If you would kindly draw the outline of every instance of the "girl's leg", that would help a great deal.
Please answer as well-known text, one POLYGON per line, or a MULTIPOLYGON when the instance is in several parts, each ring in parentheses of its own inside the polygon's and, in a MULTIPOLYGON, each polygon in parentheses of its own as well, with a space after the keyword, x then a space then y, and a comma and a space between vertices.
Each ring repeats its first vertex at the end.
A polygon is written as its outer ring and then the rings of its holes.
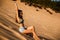
POLYGON ((36 40, 40 40, 40 39, 35 32, 35 28, 32 26, 30 27, 28 27, 27 30, 24 31, 24 33, 33 33, 33 38, 36 40))
POLYGON ((26 34, 28 33, 32 33, 32 32, 34 28, 35 27, 31 26, 29 27, 25 30, 22 32, 26 34))
POLYGON ((31 33, 33 33, 33 38, 36 40, 40 40, 40 39, 37 35, 35 31, 35 28, 32 26, 31 26, 28 28, 26 29, 30 29, 31 33))
POLYGON ((33 33, 33 38, 36 40, 41 40, 34 31, 33 33))

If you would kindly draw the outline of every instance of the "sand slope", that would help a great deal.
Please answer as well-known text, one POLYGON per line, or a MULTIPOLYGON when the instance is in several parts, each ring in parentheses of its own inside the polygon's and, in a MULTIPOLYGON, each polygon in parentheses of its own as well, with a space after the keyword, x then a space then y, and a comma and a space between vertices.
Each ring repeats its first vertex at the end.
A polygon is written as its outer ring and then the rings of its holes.
POLYGON ((37 35, 48 36, 46 37, 56 38, 56 40, 59 40, 60 39, 59 35, 60 35, 59 29, 60 31, 60 14, 54 12, 52 9, 48 8, 47 9, 53 13, 52 15, 43 8, 44 9, 37 9, 40 11, 36 11, 37 8, 35 8, 32 6, 24 5, 24 3, 20 3, 19 6, 19 8, 23 10, 25 23, 26 25, 31 26, 31 25, 35 26, 37 35))
MULTIPOLYGON (((19 9, 23 10, 23 14, 25 23, 25 25, 30 26, 32 25, 35 26, 36 32, 39 37, 40 35, 45 37, 54 39, 55 40, 59 40, 60 38, 60 31, 59 33, 60 29, 60 14, 59 13, 55 13, 52 9, 48 8, 47 9, 53 13, 52 15, 43 8, 44 9, 39 9, 34 7, 32 6, 25 5, 25 3, 20 3, 22 2, 17 1, 19 9), (38 11, 36 11, 36 9, 40 10, 38 11)), ((11 17, 15 18, 16 8, 16 6, 14 2, 10 0, 4 1, 6 0, 2 1, 3 2, 1 6, 0 7, 1 8, 5 9, 6 11, 7 9, 6 13, 8 10, 8 15, 12 16, 11 17)), ((14 18, 13 20, 11 21, 15 20, 14 18)))

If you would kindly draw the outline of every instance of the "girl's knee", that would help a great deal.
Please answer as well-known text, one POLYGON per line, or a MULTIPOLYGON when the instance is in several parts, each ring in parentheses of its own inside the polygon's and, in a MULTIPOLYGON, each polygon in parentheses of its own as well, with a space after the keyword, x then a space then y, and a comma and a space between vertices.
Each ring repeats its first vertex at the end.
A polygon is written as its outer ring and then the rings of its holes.
POLYGON ((35 27, 31 26, 26 29, 33 29, 35 27))
POLYGON ((31 28, 34 28, 34 26, 31 26, 31 28))

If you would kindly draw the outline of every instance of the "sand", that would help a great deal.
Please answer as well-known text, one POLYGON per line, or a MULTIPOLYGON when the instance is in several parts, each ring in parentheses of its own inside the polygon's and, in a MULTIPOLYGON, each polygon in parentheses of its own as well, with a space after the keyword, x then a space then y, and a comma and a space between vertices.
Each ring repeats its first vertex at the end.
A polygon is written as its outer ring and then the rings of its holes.
MULTIPOLYGON (((18 5, 18 8, 22 10, 23 12, 23 16, 25 25, 28 26, 32 26, 32 24, 35 28, 35 30, 38 36, 43 36, 47 38, 51 38, 55 40, 59 40, 60 38, 60 31, 59 33, 60 29, 60 14, 55 12, 56 11, 51 10, 53 9, 47 8, 47 10, 48 10, 53 13, 51 14, 48 12, 43 8, 41 9, 37 8, 36 8, 32 6, 25 5, 25 3, 20 3, 22 2, 17 1, 18 5), (36 9, 37 9, 40 11, 36 11, 36 9)), ((16 7, 15 3, 10 0, 11 1, 3 1, 2 7, 1 5, 0 7, 1 7, 9 11, 9 14, 7 14, 11 16, 11 17, 15 18, 15 12, 16 14, 15 10, 16 12, 16 7)), ((15 20, 16 19, 14 19, 14 20, 15 20)))

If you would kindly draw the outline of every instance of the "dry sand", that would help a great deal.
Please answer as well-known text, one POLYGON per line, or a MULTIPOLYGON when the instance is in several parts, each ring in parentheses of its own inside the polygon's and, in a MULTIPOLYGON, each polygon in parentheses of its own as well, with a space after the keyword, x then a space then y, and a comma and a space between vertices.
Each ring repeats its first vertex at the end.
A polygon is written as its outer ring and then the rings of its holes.
MULTIPOLYGON (((32 6, 25 5, 25 3, 20 3, 22 2, 17 1, 19 9, 23 10, 23 13, 25 25, 29 26, 33 25, 35 27, 37 35, 40 36, 40 35, 48 38, 53 38, 55 40, 60 40, 60 31, 59 33, 60 29, 60 14, 55 12, 56 11, 51 10, 53 9, 47 8, 47 9, 53 13, 52 15, 43 8, 41 9, 37 8, 36 8, 32 6), (36 11, 36 9, 40 10, 38 11, 36 11)), ((2 8, 8 9, 8 11, 15 12, 16 10, 16 5, 11 1, 3 1, 2 8)), ((15 13, 12 13, 8 14, 15 18, 15 14, 14 16, 15 13)))
POLYGON ((20 3, 19 5, 19 9, 23 10, 24 15, 25 25, 30 26, 32 25, 35 26, 36 31, 37 35, 40 35, 50 37, 55 39, 58 40, 60 39, 60 35, 59 37, 60 33, 59 30, 60 32, 60 14, 58 13, 57 13, 51 9, 50 8, 46 8, 51 12, 53 13, 51 14, 48 12, 43 8, 41 9, 37 8, 36 8, 32 6, 25 5, 25 3, 20 3), (38 11, 36 11, 36 9, 40 10, 38 11))

